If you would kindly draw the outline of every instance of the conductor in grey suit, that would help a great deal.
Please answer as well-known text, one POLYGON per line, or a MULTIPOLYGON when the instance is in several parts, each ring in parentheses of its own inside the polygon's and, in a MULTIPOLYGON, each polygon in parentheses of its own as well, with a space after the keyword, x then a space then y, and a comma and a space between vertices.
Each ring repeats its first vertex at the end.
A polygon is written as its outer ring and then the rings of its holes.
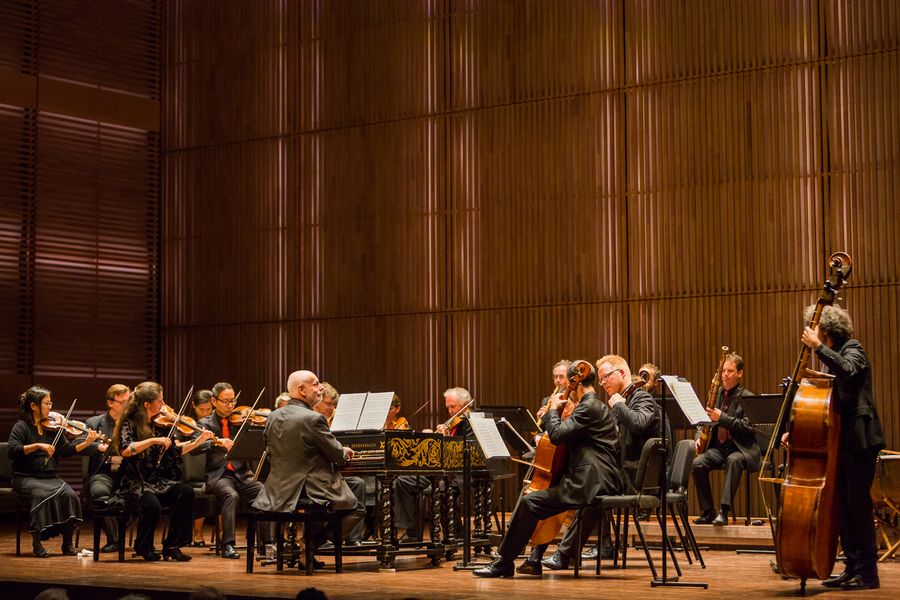
MULTIPOLYGON (((304 499, 323 505, 330 503, 333 509, 353 511, 344 517, 342 526, 345 536, 364 515, 364 509, 336 468, 353 458, 353 449, 342 446, 331 432, 324 416, 311 408, 322 398, 323 387, 314 373, 304 370, 291 373, 286 385, 290 399, 286 405, 270 414, 264 432, 269 451, 270 471, 263 489, 252 504, 255 509, 270 512, 290 512, 295 510, 299 500, 304 499)), ((324 542, 324 535, 313 535, 315 546, 324 542)))

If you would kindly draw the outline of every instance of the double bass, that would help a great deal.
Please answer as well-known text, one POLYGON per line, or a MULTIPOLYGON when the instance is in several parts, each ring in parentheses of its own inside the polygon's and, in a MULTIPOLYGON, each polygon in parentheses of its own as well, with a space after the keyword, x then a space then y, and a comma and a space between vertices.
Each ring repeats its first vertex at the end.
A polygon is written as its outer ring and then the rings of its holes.
MULTIPOLYGON (((840 411, 832 397, 832 376, 808 370, 811 351, 804 345, 787 386, 773 437, 769 445, 764 464, 768 463, 779 433, 787 426, 790 443, 784 480, 759 478, 763 481, 781 484, 774 535, 778 572, 784 576, 800 578, 802 594, 807 578, 825 579, 830 576, 834 565, 837 546, 839 516, 836 492, 840 431, 840 411)), ((817 301, 809 327, 816 328, 825 307, 833 304, 838 291, 849 277, 852 269, 851 258, 845 252, 831 254, 829 261, 832 272, 817 301)))

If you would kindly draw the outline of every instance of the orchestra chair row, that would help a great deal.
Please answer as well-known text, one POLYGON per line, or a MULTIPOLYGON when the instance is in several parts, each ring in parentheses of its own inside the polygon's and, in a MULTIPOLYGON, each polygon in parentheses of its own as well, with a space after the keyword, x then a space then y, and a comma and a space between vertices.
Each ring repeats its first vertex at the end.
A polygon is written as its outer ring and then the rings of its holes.
POLYGON ((8 442, 0 442, 0 498, 4 501, 10 501, 14 504, 16 517, 16 556, 21 556, 21 530, 23 511, 28 508, 23 506, 20 501, 12 486, 13 471, 12 467, 12 463, 8 456, 8 442))
POLYGON ((301 498, 294 512, 266 512, 252 511, 245 514, 247 525, 247 548, 246 573, 253 573, 257 523, 265 522, 275 522, 276 560, 276 570, 280 572, 284 570, 284 523, 303 523, 304 549, 304 561, 306 575, 313 575, 313 544, 310 523, 325 523, 331 530, 336 573, 342 573, 342 553, 343 547, 342 520, 350 511, 335 511, 330 503, 323 506, 315 503, 308 499, 301 498))

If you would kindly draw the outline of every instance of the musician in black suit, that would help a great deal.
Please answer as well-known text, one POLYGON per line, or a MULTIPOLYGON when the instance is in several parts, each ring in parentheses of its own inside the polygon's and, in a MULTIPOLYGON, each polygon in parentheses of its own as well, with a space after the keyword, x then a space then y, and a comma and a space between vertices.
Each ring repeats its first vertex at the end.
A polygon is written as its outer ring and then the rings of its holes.
MULTIPOLYGON (((837 487, 840 515, 840 540, 845 556, 845 571, 822 582, 825 587, 838 587, 851 590, 880 588, 877 567, 877 559, 872 500, 870 495, 878 453, 885 447, 884 435, 872 394, 872 368, 863 346, 853 336, 853 326, 849 313, 837 306, 825 306, 816 329, 805 327, 801 341, 813 351, 827 372, 835 376, 832 400, 837 402, 837 407, 841 414, 841 424, 837 487)), ((805 320, 811 322, 814 306, 807 308, 805 320)))
MULTIPOLYGON (((235 548, 235 517, 239 502, 242 498, 249 503, 255 500, 263 488, 261 483, 253 480, 253 472, 245 461, 229 461, 226 456, 233 446, 233 439, 240 427, 240 423, 230 423, 229 418, 234 408, 235 394, 233 387, 228 382, 221 382, 212 387, 212 405, 215 412, 200 420, 199 425, 205 429, 210 431, 221 441, 217 443, 207 442, 196 451, 206 453, 206 478, 204 491, 216 497, 222 521, 221 556, 226 559, 236 559, 240 557, 235 548)), ((265 544, 273 544, 273 529, 271 523, 260 523, 261 538, 265 544)))
MULTIPOLYGON (((88 487, 91 499, 96 502, 106 502, 113 492, 122 458, 116 454, 103 441, 95 441, 85 452, 90 458, 88 471, 89 475, 88 487)), ((116 421, 122 413, 122 408, 129 398, 131 390, 126 385, 116 384, 107 389, 106 395, 107 412, 88 418, 85 423, 87 427, 104 435, 109 439, 113 438, 116 421)), ((101 552, 118 552, 118 531, 115 519, 107 517, 101 519, 101 526, 106 536, 107 544, 101 548, 101 552)))
MULTIPOLYGON (((526 546, 539 521, 568 510, 575 509, 592 502, 599 496, 620 493, 622 482, 618 461, 617 434, 610 410, 597 396, 593 387, 596 380, 596 372, 592 366, 585 364, 589 372, 573 392, 573 399, 576 405, 570 417, 563 422, 557 410, 563 403, 559 395, 554 395, 548 404, 549 410, 542 416, 542 425, 552 443, 569 445, 568 465, 558 485, 544 490, 534 491, 522 497, 516 507, 503 540, 498 550, 499 557, 488 566, 475 570, 474 575, 481 577, 512 577, 514 573, 514 560, 526 546)), ((576 361, 567 372, 570 380, 576 377, 579 365, 586 361, 576 361)))
MULTIPOLYGON (((722 369, 721 384, 714 407, 706 409, 710 420, 714 423, 710 429, 710 438, 707 450, 694 459, 691 470, 702 515, 693 522, 699 524, 726 525, 732 508, 733 497, 740 483, 743 470, 758 471, 761 465, 761 453, 753 431, 740 403, 741 398, 753 394, 741 386, 744 363, 739 355, 732 353, 725 357, 722 369), (716 513, 713 506, 713 498, 709 478, 709 471, 725 469, 725 479, 721 495, 720 510, 716 513)), ((699 449, 699 431, 695 440, 699 449)))

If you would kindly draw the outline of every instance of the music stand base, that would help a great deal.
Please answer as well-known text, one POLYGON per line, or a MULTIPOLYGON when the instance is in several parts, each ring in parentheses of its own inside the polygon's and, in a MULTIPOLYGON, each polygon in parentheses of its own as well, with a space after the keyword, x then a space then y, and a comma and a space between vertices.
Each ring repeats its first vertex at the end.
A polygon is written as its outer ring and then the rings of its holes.
POLYGON ((708 589, 708 583, 700 582, 687 582, 679 581, 677 577, 665 579, 658 578, 650 581, 651 587, 660 587, 664 586, 669 587, 692 587, 708 589))
POLYGON ((469 561, 468 563, 464 563, 461 561, 452 567, 454 571, 470 571, 482 567, 489 566, 492 562, 481 563, 474 561, 469 561))

